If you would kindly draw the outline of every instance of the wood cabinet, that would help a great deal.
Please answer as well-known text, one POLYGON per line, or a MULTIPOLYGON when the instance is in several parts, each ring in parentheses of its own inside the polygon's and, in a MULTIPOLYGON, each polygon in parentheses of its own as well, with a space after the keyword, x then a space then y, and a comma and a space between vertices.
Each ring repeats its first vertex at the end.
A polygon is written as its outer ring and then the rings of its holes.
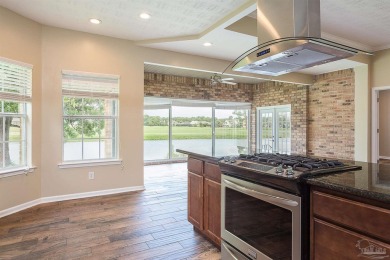
POLYGON ((200 229, 203 229, 203 176, 202 176, 189 172, 188 175, 188 221, 194 225, 196 227, 200 229))
POLYGON ((390 212, 389 205, 367 201, 363 201, 358 197, 348 196, 323 189, 312 188, 311 193, 311 259, 358 259, 362 257, 378 257, 375 259, 390 257, 390 232, 386 229, 390 224, 390 212))
POLYGON ((209 238, 217 244, 220 245, 221 241, 221 192, 221 184, 206 178, 205 177, 204 184, 204 230, 209 238))
POLYGON ((218 165, 214 163, 209 162, 195 158, 189 157, 188 162, 188 221, 193 224, 196 230, 220 247, 221 243, 221 173, 218 165))

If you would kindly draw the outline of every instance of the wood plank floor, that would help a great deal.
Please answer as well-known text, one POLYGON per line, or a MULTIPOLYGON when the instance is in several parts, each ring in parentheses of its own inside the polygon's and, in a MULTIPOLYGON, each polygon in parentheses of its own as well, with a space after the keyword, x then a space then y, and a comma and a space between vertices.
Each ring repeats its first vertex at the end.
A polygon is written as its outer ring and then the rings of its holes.
POLYGON ((220 254, 217 248, 195 232, 187 220, 187 184, 186 163, 152 166, 145 166, 145 182, 146 190, 141 192, 132 192, 113 195, 43 204, 5 217, 0 218, 0 259, 138 259, 220 259, 220 254))

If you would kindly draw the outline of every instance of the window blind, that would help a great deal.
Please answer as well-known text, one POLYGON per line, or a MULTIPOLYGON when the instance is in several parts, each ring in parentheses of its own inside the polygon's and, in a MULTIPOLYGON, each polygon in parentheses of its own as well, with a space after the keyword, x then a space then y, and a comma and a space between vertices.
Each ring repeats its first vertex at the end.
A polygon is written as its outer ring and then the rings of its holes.
POLYGON ((119 97, 119 76, 115 75, 100 74, 69 71, 62 71, 62 94, 66 96, 72 96, 81 97, 113 99, 119 97))
POLYGON ((32 91, 32 65, 19 62, 0 57, 0 99, 16 101, 31 101, 32 91))

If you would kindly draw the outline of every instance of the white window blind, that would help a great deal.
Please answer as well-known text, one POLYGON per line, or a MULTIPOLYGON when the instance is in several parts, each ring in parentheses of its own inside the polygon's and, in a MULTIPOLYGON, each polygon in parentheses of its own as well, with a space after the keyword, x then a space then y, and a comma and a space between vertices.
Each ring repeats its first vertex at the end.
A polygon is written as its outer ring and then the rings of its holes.
POLYGON ((62 71, 62 92, 64 96, 83 97, 113 99, 118 98, 119 94, 119 76, 113 75, 90 73, 79 72, 71 71, 62 71))
POLYGON ((0 58, 0 99, 6 100, 19 101, 31 101, 32 89, 32 65, 27 64, 11 60, 4 58, 0 58))

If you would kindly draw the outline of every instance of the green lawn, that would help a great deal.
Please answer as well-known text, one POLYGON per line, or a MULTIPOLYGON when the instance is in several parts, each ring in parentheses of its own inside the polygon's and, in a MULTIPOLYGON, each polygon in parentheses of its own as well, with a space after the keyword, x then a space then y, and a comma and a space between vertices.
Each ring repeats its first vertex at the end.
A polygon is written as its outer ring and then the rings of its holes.
MULTIPOLYGON (((172 127, 172 136, 174 140, 183 139, 212 139, 212 134, 211 127, 184 127, 172 127)), ((144 140, 168 140, 168 126, 144 126, 144 140)), ((247 129, 220 128, 216 128, 216 139, 247 139, 247 129)))

